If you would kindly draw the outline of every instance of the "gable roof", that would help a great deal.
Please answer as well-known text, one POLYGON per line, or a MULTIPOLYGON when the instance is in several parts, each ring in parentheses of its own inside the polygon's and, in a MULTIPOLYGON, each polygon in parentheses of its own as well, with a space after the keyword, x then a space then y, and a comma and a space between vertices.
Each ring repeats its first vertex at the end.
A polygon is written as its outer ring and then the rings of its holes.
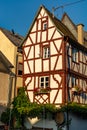
POLYGON ((67 14, 68 13, 64 13, 62 17, 61 21, 72 33, 77 40, 78 40, 77 35, 77 27, 70 18, 67 14))
MULTIPOLYGON (((69 30, 71 30, 73 34, 76 38, 77 39, 78 39, 77 36, 78 35, 77 32, 78 34, 77 29, 77 25, 75 24, 74 23, 67 14, 68 13, 64 13, 62 19, 61 18, 62 23, 66 25, 69 30), (70 21, 70 25, 69 27, 69 23, 65 20, 69 20, 70 21), (67 23, 68 24, 66 24, 66 23, 67 23)), ((87 31, 83 30, 84 40, 84 42, 83 46, 87 47, 87 31)))
POLYGON ((67 14, 66 12, 65 12, 62 17, 61 21, 62 21, 63 24, 64 22, 63 23, 64 19, 66 17, 67 17, 75 29, 76 31, 77 29, 77 27, 70 18, 67 14))
POLYGON ((21 36, 15 33, 14 32, 13 30, 11 31, 5 29, 0 27, 0 29, 5 35, 15 46, 19 46, 22 40, 23 40, 23 36, 21 36))
POLYGON ((42 8, 44 9, 50 18, 52 22, 60 33, 65 36, 68 36, 74 40, 76 40, 76 39, 66 26, 58 19, 54 16, 53 15, 47 8, 44 7, 46 6, 41 5, 34 19, 34 21, 33 21, 31 26, 26 36, 22 42, 21 45, 22 46, 24 42, 27 38, 33 26, 38 15, 42 8))

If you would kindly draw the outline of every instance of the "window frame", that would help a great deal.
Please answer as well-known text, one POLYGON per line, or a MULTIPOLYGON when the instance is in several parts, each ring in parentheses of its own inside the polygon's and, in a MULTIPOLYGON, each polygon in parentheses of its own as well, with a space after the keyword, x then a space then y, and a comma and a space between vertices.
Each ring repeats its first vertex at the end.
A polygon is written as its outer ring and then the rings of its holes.
POLYGON ((78 62, 78 50, 76 48, 72 48, 72 61, 74 62, 78 62))
POLYGON ((48 17, 46 16, 47 17, 44 17, 43 16, 41 25, 42 31, 46 31, 48 28, 48 17))
POLYGON ((74 76, 72 78, 72 87, 76 86, 77 84, 78 86, 78 78, 74 76))
POLYGON ((21 77, 23 74, 23 67, 23 63, 19 62, 18 61, 17 73, 17 75, 21 77), (20 67, 21 64, 22 66, 20 67), (21 68, 22 68, 21 70, 20 68, 21 68))
POLYGON ((43 59, 51 58, 50 57, 50 46, 44 46, 43 49, 43 59))
POLYGON ((43 31, 47 30, 47 25, 48 27, 47 22, 48 21, 43 21, 42 25, 42 29, 43 31))
POLYGON ((41 78, 40 76, 40 81, 39 86, 41 89, 45 89, 49 87, 49 76, 42 76, 41 78))

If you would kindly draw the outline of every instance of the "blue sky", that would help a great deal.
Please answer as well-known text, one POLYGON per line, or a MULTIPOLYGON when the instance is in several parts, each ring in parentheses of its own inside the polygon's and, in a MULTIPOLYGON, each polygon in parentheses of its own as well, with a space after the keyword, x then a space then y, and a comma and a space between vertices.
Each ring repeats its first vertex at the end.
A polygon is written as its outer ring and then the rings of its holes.
POLYGON ((68 0, 0 0, 0 27, 6 28, 6 29, 10 30, 14 29, 15 32, 24 36, 25 36, 30 27, 35 15, 38 10, 38 9, 42 4, 52 12, 52 8, 67 4, 76 2, 77 3, 67 6, 66 5, 63 9, 61 8, 55 11, 55 15, 60 19, 64 11, 65 12, 66 12, 75 24, 79 24, 80 23, 84 24, 84 29, 87 31, 87 0, 72 0, 74 1, 68 0))

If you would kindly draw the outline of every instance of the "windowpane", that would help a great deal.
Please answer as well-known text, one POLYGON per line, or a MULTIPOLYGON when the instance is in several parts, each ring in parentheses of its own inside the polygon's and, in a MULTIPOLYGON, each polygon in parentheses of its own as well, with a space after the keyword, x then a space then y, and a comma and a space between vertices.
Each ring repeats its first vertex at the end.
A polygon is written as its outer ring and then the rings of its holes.
POLYGON ((44 56, 46 59, 47 55, 47 48, 44 48, 44 56))
POLYGON ((41 83, 41 87, 44 87, 44 83, 41 83))
POLYGON ((72 77, 72 86, 74 86, 78 84, 78 81, 76 77, 72 77))
POLYGON ((22 75, 22 71, 20 69, 18 72, 18 75, 22 75))
POLYGON ((43 27, 44 25, 43 29, 46 30, 47 28, 47 23, 44 23, 43 27))
POLYGON ((42 30, 46 30, 47 28, 47 21, 43 21, 42 24, 42 30))
POLYGON ((44 78, 46 79, 47 82, 49 79, 49 77, 44 78))
POLYGON ((48 58, 50 55, 50 48, 48 48, 48 58))
POLYGON ((78 61, 78 50, 74 48, 72 50, 72 60, 76 62, 78 61))
POLYGON ((20 75, 21 76, 23 71, 23 67, 22 63, 18 63, 18 75, 20 75))
POLYGON ((41 78, 41 82, 44 82, 44 78, 41 78))
POLYGON ((45 83, 45 87, 48 87, 49 84, 47 83, 45 83))

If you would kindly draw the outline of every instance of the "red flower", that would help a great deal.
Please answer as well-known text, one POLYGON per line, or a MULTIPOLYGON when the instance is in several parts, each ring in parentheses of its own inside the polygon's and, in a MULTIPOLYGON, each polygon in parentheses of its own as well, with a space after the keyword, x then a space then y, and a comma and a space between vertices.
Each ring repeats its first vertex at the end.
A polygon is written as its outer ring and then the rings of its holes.
POLYGON ((38 88, 34 88, 34 92, 37 92, 41 89, 38 88))

